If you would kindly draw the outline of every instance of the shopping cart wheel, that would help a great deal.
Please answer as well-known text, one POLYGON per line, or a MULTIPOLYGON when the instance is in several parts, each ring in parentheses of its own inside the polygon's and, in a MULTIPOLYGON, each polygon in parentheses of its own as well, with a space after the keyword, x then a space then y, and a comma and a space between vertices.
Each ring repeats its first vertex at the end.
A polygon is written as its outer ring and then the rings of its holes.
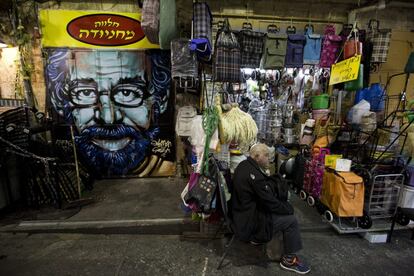
POLYGON ((372 225, 372 221, 369 215, 364 212, 362 217, 358 217, 358 222, 359 226, 363 229, 369 229, 372 225))
POLYGON ((300 199, 305 200, 307 197, 306 192, 302 190, 300 192, 300 199))
POLYGON ((313 206, 315 205, 315 200, 313 196, 308 196, 307 201, 308 205, 312 207, 313 206))
POLYGON ((410 220, 407 216, 398 211, 397 210, 396 218, 396 222, 399 224, 403 226, 407 226, 409 224, 410 220))
POLYGON ((317 212, 321 215, 323 215, 327 208, 319 201, 319 200, 315 202, 315 206, 317 210, 317 212))
POLYGON ((327 219, 328 222, 333 222, 333 215, 331 211, 330 210, 326 210, 324 214, 326 219, 327 219))

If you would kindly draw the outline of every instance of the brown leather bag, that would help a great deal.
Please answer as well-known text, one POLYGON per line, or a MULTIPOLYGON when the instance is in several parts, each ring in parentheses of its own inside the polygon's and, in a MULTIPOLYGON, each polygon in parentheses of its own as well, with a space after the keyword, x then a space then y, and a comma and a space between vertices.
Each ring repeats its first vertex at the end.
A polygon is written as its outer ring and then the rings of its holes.
POLYGON ((344 59, 346 59, 352 57, 356 55, 362 55, 363 47, 362 41, 361 43, 359 40, 358 33, 356 30, 352 30, 348 37, 346 42, 344 44, 344 59))

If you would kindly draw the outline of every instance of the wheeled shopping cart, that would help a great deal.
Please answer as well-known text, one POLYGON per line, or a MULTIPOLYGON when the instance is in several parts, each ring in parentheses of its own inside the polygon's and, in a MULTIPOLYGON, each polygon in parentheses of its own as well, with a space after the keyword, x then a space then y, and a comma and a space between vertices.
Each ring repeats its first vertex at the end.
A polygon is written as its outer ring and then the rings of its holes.
POLYGON ((321 194, 323 180, 323 176, 325 167, 325 156, 330 154, 330 150, 326 148, 321 148, 319 153, 316 155, 314 155, 312 159, 305 162, 305 172, 303 189, 300 193, 300 198, 307 201, 309 206, 315 206, 318 202, 319 198, 321 194))
POLYGON ((370 180, 366 184, 366 189, 364 203, 364 211, 372 220, 385 219, 390 219, 395 215, 401 190, 404 184, 405 174, 397 173, 384 173, 384 171, 377 167, 374 167, 370 173, 370 180))

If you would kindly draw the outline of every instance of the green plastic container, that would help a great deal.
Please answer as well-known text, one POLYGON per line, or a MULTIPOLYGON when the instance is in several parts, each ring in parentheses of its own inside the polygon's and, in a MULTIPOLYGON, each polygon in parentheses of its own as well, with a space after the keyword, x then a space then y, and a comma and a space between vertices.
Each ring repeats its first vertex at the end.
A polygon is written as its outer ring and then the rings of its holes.
POLYGON ((344 83, 344 90, 349 91, 355 91, 359 90, 363 88, 363 64, 360 64, 359 72, 358 74, 358 78, 354 80, 350 81, 344 83))
POLYGON ((322 94, 320 95, 312 96, 312 108, 313 110, 324 109, 328 109, 329 107, 329 95, 327 94, 322 94))

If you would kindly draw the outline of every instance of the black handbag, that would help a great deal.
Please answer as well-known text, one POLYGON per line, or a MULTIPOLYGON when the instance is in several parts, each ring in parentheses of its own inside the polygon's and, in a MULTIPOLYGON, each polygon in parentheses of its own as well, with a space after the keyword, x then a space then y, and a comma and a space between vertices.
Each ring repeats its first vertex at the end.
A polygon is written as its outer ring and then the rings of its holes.
POLYGON ((200 175, 198 182, 189 192, 189 201, 194 201, 203 213, 207 213, 211 211, 211 204, 214 197, 216 191, 217 183, 215 179, 204 175, 200 175))

